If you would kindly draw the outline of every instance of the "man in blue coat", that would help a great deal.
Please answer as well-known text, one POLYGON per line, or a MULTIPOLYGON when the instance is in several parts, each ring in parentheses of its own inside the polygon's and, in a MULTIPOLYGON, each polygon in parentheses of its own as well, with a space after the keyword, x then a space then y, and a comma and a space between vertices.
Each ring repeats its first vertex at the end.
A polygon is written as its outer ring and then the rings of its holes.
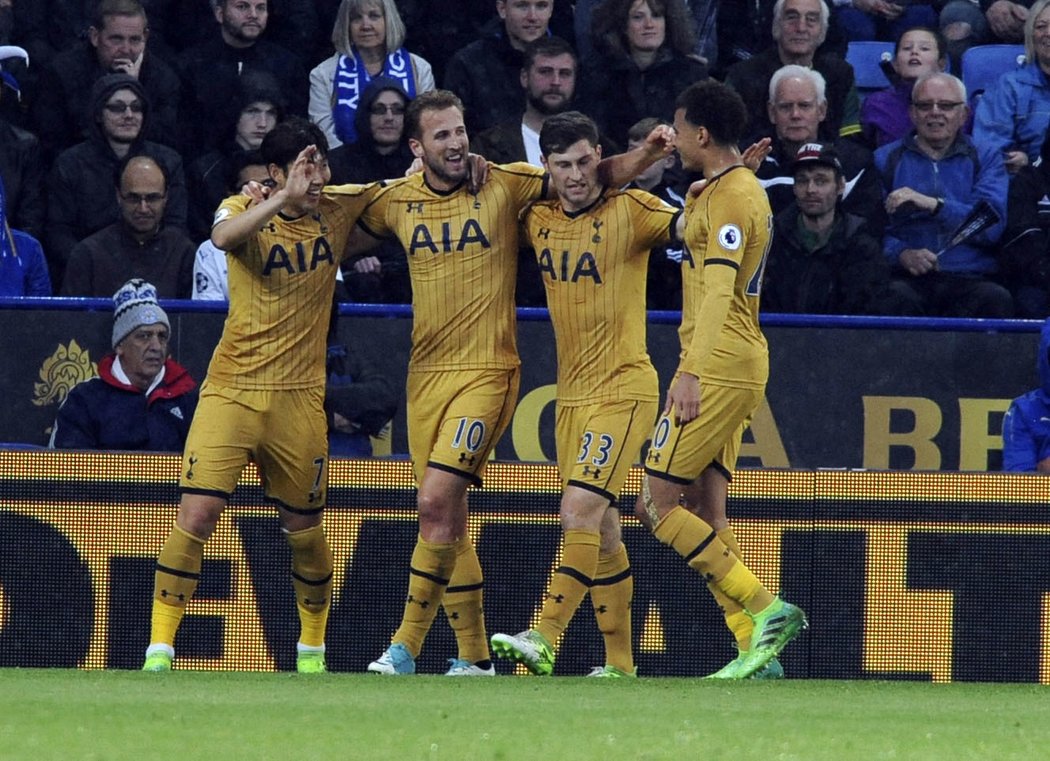
POLYGON ((50 442, 51 448, 162 451, 181 452, 198 400, 197 384, 184 368, 169 357, 170 322, 158 304, 155 287, 140 278, 126 282, 114 296, 115 311, 112 338, 113 353, 107 355, 99 362, 99 376, 78 384, 69 393, 58 412, 50 442))

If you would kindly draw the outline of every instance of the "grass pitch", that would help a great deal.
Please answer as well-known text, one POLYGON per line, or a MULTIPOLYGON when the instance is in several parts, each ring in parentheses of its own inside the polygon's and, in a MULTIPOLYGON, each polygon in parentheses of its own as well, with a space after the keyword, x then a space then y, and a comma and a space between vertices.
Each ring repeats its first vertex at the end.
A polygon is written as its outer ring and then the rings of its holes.
POLYGON ((1050 753, 1050 694, 1040 685, 951 684, 786 680, 782 682, 715 683, 690 679, 655 678, 626 681, 555 677, 448 678, 441 676, 385 677, 346 673, 303 678, 293 674, 189 672, 161 674, 115 671, 0 669, 0 759, 7 761, 162 759, 189 761, 336 759, 411 761, 527 761, 729 759, 767 761, 825 759, 1045 759, 1050 753))

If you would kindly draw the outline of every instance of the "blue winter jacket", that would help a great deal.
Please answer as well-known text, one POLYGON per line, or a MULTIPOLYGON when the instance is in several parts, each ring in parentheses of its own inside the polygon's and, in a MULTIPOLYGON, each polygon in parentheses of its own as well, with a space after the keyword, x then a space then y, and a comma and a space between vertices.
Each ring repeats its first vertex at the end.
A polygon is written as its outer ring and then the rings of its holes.
POLYGON ((148 396, 136 387, 122 382, 115 377, 112 370, 115 355, 108 354, 99 361, 99 377, 84 381, 72 388, 58 412, 50 443, 52 448, 182 452, 198 399, 197 384, 183 367, 170 358, 165 362, 165 378, 148 396))
POLYGON ((999 213, 1000 221, 978 235, 972 242, 950 247, 939 257, 939 269, 946 272, 981 275, 997 271, 998 267, 993 246, 1001 235, 1005 225, 1008 178, 1002 156, 976 144, 967 135, 959 134, 946 155, 938 160, 931 159, 919 150, 914 133, 877 149, 874 156, 876 166, 883 180, 884 196, 895 189, 907 186, 922 194, 944 199, 944 206, 936 215, 925 211, 903 208, 891 216, 884 235, 883 252, 893 267, 898 267, 901 252, 906 249, 925 249, 940 252, 980 198, 985 200, 999 213))
POLYGON ((44 297, 52 295, 52 288, 47 263, 40 243, 33 237, 19 230, 11 230, 14 251, 9 251, 7 247, 0 247, 0 296, 9 297, 44 297))
POLYGON ((974 142, 1000 154, 1008 150, 1023 150, 1033 165, 1039 157, 1041 148, 1050 120, 1050 80, 1034 61, 1002 75, 993 87, 989 88, 979 100, 976 110, 973 132, 974 142))
POLYGON ((1003 420, 1003 470, 1018 472, 1035 472, 1037 463, 1050 456, 1050 318, 1042 326, 1036 364, 1040 383, 1040 387, 1020 396, 1012 402, 1003 420))

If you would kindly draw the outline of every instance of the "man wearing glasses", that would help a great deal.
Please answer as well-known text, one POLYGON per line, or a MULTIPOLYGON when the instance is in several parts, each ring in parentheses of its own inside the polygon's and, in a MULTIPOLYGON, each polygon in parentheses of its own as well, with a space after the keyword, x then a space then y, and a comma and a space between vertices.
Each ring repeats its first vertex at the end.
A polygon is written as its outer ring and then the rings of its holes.
POLYGON ((134 277, 146 279, 155 286, 159 298, 190 298, 193 279, 194 246, 183 230, 163 225, 167 194, 167 182, 164 169, 149 155, 128 155, 122 160, 117 174, 116 195, 120 211, 120 219, 82 241, 73 248, 60 295, 102 297, 114 293, 121 284, 134 277))
MULTIPOLYGON (((187 193, 181 156, 171 148, 145 139, 152 116, 152 104, 140 82, 128 74, 108 74, 97 80, 92 88, 90 99, 91 128, 85 140, 60 154, 56 160, 47 182, 47 222, 44 233, 45 249, 54 284, 62 283, 69 256, 77 243, 120 219, 121 204, 114 191, 114 174, 123 158, 130 155, 148 154, 162 167, 166 177, 166 198, 163 213, 164 225, 185 229, 187 213, 187 193)), ((126 276, 102 294, 109 297, 124 280, 126 276)))
POLYGON ((911 292, 921 315, 936 316, 1010 318, 1015 312, 1010 292, 997 281, 998 269, 995 247, 1003 230, 1008 181, 1002 154, 976 144, 960 131, 968 116, 965 87, 959 79, 943 72, 920 77, 913 89, 910 116, 916 130, 904 138, 877 149, 874 161, 883 181, 886 211, 889 217, 882 249, 899 279, 911 292), (948 243, 979 200, 988 202, 999 218, 985 230, 953 246, 948 243))

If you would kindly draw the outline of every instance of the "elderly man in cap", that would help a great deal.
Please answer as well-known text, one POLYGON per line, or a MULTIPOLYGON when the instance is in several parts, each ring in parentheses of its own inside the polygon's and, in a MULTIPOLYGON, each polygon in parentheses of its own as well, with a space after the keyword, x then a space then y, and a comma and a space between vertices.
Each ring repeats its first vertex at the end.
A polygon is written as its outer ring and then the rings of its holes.
POLYGON ((197 402, 197 385, 186 369, 169 357, 170 322, 163 309, 158 305, 155 287, 142 279, 133 279, 124 284, 113 297, 115 309, 112 337, 113 352, 99 362, 99 376, 80 383, 71 390, 58 412, 50 442, 51 448, 163 451, 182 451, 197 402))

